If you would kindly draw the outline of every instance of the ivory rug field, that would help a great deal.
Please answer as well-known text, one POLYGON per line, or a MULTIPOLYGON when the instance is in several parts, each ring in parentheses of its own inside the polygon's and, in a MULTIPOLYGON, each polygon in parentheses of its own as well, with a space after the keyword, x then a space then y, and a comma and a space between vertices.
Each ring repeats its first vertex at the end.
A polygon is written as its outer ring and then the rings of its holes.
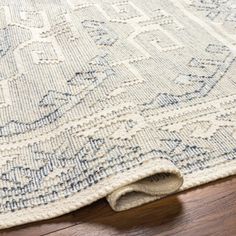
POLYGON ((80 208, 106 196, 112 208, 117 211, 125 210, 157 199, 172 193, 231 175, 236 173, 236 2, 231 0, 54 0, 0 0, 0 229, 17 225, 58 216, 80 208))

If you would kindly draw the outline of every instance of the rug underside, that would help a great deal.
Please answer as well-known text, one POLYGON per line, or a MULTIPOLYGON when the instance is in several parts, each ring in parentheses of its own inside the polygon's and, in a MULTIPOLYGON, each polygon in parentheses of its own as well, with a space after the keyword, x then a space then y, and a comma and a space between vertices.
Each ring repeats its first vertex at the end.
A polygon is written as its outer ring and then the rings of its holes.
POLYGON ((111 207, 118 212, 161 198, 170 194, 221 178, 236 174, 236 4, 234 0, 214 1, 190 0, 16 0, 0 0, 0 229, 7 228, 26 223, 55 217, 83 207, 101 198, 106 197, 111 207))

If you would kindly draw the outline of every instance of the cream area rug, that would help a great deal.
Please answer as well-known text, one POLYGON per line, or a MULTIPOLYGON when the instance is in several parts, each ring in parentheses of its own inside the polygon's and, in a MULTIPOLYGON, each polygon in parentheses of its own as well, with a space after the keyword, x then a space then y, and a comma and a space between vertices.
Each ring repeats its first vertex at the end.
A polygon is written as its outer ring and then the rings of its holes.
POLYGON ((111 207, 116 211, 125 210, 160 198, 166 195, 231 175, 236 173, 236 2, 231 0, 57 0, 0 0, 0 229, 54 217, 76 210, 101 198, 106 197, 111 207))

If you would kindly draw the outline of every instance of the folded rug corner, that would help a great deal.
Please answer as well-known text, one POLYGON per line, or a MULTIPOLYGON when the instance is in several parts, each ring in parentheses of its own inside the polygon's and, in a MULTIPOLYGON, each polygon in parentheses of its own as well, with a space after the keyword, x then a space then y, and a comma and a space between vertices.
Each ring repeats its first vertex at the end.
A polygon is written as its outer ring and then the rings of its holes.
POLYGON ((90 204, 98 199, 106 197, 111 207, 116 211, 126 210, 180 191, 221 178, 236 174, 236 24, 234 0, 214 1, 189 0, 20 0, 0 0, 0 229, 59 216, 90 204))

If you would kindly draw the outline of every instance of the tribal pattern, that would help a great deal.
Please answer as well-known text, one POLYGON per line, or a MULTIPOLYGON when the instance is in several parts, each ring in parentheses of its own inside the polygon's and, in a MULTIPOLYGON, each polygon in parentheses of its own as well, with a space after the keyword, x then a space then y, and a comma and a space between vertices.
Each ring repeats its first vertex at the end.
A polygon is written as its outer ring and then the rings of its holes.
POLYGON ((236 18, 236 5, 230 0, 145 0, 0 0, 0 228, 5 228, 33 221, 55 217, 87 205, 100 198, 106 197, 112 208, 118 211, 127 209, 162 197, 173 192, 182 190, 236 173, 236 40, 235 36, 236 18), (138 192, 146 194, 134 195, 138 192))

